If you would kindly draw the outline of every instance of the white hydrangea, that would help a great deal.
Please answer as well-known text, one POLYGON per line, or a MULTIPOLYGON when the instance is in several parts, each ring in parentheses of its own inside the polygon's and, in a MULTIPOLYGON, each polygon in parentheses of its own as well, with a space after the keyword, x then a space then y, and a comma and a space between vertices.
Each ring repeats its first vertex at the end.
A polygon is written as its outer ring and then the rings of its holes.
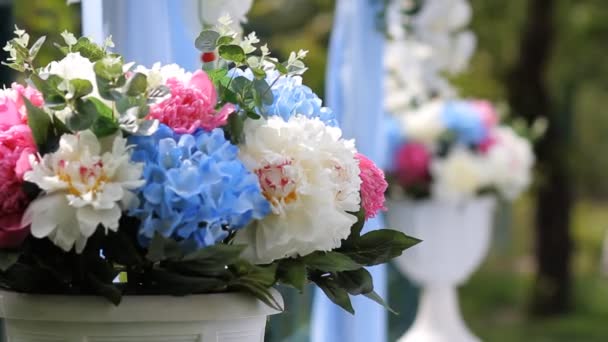
POLYGON ((490 175, 487 160, 482 156, 471 151, 464 147, 457 147, 448 154, 447 158, 437 158, 432 161, 431 168, 431 173, 433 178, 432 193, 435 198, 454 200, 464 199, 473 197, 482 189, 490 185, 490 175))
POLYGON ((506 198, 512 200, 514 199, 529 186, 532 180, 532 170, 535 159, 531 145, 529 141, 519 136, 509 127, 499 127, 494 131, 493 135, 495 142, 486 153, 488 172, 491 176, 491 181, 498 191, 506 198))
POLYGON ((399 116, 398 119, 402 126, 402 130, 407 138, 416 141, 426 144, 430 146, 435 145, 435 144, 440 136, 446 129, 444 122, 441 116, 445 102, 440 100, 436 100, 426 104, 417 109, 399 116))
POLYGON ((245 252, 246 257, 256 263, 267 263, 280 258, 306 255, 315 251, 327 251, 339 247, 342 240, 348 236, 352 225, 356 222, 356 218, 347 212, 357 212, 360 206, 360 181, 358 163, 355 157, 354 141, 341 139, 341 129, 327 126, 319 120, 298 116, 291 117, 286 123, 281 117, 273 116, 266 120, 248 120, 244 126, 245 142, 240 148, 240 158, 247 167, 258 175, 264 195, 271 202, 273 213, 237 234, 236 242, 250 245, 245 252))
POLYGON ((476 44, 475 34, 465 28, 471 19, 472 9, 467 0, 425 0, 418 12, 412 15, 401 15, 402 11, 412 1, 392 0, 387 11, 387 25, 389 33, 394 39, 388 43, 385 58, 385 65, 388 73, 386 98, 387 110, 392 113, 407 111, 415 104, 421 104, 434 97, 440 96, 446 98, 455 96, 456 92, 446 79, 445 74, 456 74, 465 70, 474 52, 476 44))

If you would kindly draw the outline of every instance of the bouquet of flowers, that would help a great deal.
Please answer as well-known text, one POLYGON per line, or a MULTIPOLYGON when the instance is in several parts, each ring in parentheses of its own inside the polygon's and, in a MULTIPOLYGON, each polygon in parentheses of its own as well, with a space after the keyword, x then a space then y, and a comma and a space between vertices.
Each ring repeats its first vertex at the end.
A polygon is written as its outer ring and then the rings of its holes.
POLYGON ((223 18, 216 27, 203 31, 194 43, 203 52, 204 68, 191 73, 175 65, 155 65, 149 68, 124 61, 121 56, 110 51, 114 44, 108 39, 101 47, 86 39, 64 32, 65 44, 55 44, 66 56, 45 66, 36 65, 36 55, 44 42, 43 37, 30 46, 28 34, 20 29, 4 49, 11 54, 6 65, 23 73, 28 85, 14 84, 0 93, 0 286, 13 292, 102 295, 118 305, 123 294, 167 294, 180 295, 234 291, 248 292, 274 307, 279 306, 268 290, 279 283, 301 290, 307 282, 316 283, 336 304, 353 313, 349 295, 364 295, 384 306, 383 300, 374 292, 372 280, 365 267, 388 262, 419 241, 388 228, 361 234, 363 222, 383 208, 386 183, 382 171, 355 149, 354 141, 342 138, 332 113, 302 81, 306 51, 292 52, 287 61, 278 61, 253 33, 241 39, 231 28, 230 18, 223 18))
POLYGON ((388 172, 391 183, 391 196, 396 198, 405 197, 416 198, 462 199, 490 192, 496 193, 505 199, 512 200, 530 185, 534 157, 530 142, 516 133, 514 129, 506 125, 499 125, 499 118, 493 106, 488 101, 468 100, 433 100, 410 113, 391 117, 390 150, 391 165, 388 172))

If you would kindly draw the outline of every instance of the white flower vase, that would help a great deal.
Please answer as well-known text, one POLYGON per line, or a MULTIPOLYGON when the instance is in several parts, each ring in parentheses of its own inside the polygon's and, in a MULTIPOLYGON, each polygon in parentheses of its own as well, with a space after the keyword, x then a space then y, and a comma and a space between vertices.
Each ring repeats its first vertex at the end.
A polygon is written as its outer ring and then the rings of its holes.
POLYGON ((422 291, 415 321, 412 327, 397 342, 479 342, 480 340, 469 331, 462 317, 458 301, 457 286, 464 284, 485 258, 489 247, 495 202, 494 197, 480 197, 474 199, 458 202, 432 200, 422 201, 396 201, 387 203, 389 210, 387 216, 389 227, 400 230, 409 235, 423 240, 420 244, 404 252, 402 256, 395 261, 400 271, 422 287, 422 291))
MULTIPOLYGON (((0 315, 5 321, 6 342, 184 342, 263 342, 267 317, 278 312, 256 299, 245 294, 231 293, 186 296, 182 297, 166 296, 125 296, 119 306, 115 306, 103 298, 83 296, 34 295, 0 291, 0 315)), ((273 294, 280 304, 283 298, 273 289, 273 294)))

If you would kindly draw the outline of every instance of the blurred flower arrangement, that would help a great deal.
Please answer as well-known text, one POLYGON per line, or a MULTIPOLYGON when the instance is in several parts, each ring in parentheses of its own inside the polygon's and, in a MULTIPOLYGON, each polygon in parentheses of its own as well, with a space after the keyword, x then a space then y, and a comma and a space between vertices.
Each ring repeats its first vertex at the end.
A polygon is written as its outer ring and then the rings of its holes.
POLYGON ((409 113, 391 118, 393 131, 390 135, 390 155, 391 164, 388 172, 391 183, 391 196, 397 198, 405 196, 413 198, 465 199, 484 193, 493 192, 508 200, 514 199, 530 185, 534 160, 533 151, 529 139, 543 132, 542 123, 537 124, 532 130, 519 130, 528 137, 520 136, 511 126, 499 124, 499 116, 490 102, 475 100, 434 100, 409 113))
POLYGON ((356 151, 354 141, 343 139, 332 113, 302 81, 304 51, 293 53, 283 62, 271 57, 267 45, 260 45, 255 33, 242 38, 232 30, 230 18, 222 18, 216 28, 204 30, 194 43, 208 57, 202 71, 188 72, 175 65, 138 66, 111 52, 112 42, 108 39, 102 46, 64 32, 65 43, 56 45, 66 56, 43 67, 36 66, 36 56, 45 39, 29 44, 29 35, 20 29, 4 49, 11 54, 6 65, 25 74, 28 86, 16 84, 0 93, 0 270, 0 286, 18 292, 102 295, 118 305, 123 294, 187 294, 238 291, 248 292, 272 306, 279 306, 268 290, 279 283, 301 290, 308 281, 317 284, 336 304, 353 313, 349 295, 364 295, 384 306, 383 300, 374 292, 372 279, 365 267, 387 262, 419 241, 389 229, 360 234, 365 220, 383 209, 386 184, 382 171, 356 151))
POLYGON ((476 39, 473 33, 465 28, 471 20, 472 10, 467 0, 425 0, 401 1, 388 1, 386 13, 387 32, 392 39, 388 44, 385 63, 387 72, 386 109, 389 113, 386 124, 390 148, 388 173, 391 185, 390 192, 392 198, 415 198, 466 199, 483 193, 494 192, 506 199, 513 199, 530 185, 534 156, 529 140, 537 138, 544 133, 545 122, 535 123, 531 128, 513 120, 513 127, 499 124, 499 116, 493 105, 487 101, 458 99, 456 91, 445 76, 458 74, 465 70, 475 49, 476 39))
POLYGON ((449 82, 448 76, 459 74, 466 69, 475 50, 477 40, 473 32, 466 28, 472 17, 472 8, 467 0, 387 0, 385 14, 386 32, 389 38, 386 45, 385 62, 388 73, 386 79, 386 94, 385 101, 387 109, 391 112, 399 112, 424 103, 435 97, 452 97, 456 95, 456 91, 449 82))

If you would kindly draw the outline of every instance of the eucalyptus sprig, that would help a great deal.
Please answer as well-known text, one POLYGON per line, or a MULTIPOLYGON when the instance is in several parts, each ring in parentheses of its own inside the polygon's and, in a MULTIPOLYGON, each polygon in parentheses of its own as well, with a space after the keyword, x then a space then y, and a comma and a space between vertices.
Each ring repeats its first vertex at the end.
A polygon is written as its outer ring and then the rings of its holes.
POLYGON ((282 77, 287 76, 302 75, 307 69, 303 61, 308 52, 304 50, 291 53, 287 61, 280 61, 272 55, 267 45, 258 46, 260 42, 254 31, 244 37, 240 37, 231 27, 232 20, 228 17, 222 17, 216 27, 203 30, 195 41, 195 47, 204 53, 217 54, 219 58, 213 61, 214 65, 222 67, 207 71, 218 89, 219 99, 218 107, 230 102, 237 105, 238 111, 230 116, 226 131, 232 142, 236 143, 240 142, 245 119, 258 119, 264 114, 262 106, 272 104, 274 99, 271 87, 282 77), (251 79, 243 76, 238 76, 236 72, 228 72, 232 69, 250 70, 253 76, 251 79))
POLYGON ((10 53, 5 63, 3 60, 2 64, 20 72, 25 72, 27 73, 34 72, 35 68, 34 63, 37 56, 47 37, 41 37, 29 48, 30 35, 24 30, 20 29, 16 26, 14 32, 16 37, 6 43, 3 50, 10 53))

